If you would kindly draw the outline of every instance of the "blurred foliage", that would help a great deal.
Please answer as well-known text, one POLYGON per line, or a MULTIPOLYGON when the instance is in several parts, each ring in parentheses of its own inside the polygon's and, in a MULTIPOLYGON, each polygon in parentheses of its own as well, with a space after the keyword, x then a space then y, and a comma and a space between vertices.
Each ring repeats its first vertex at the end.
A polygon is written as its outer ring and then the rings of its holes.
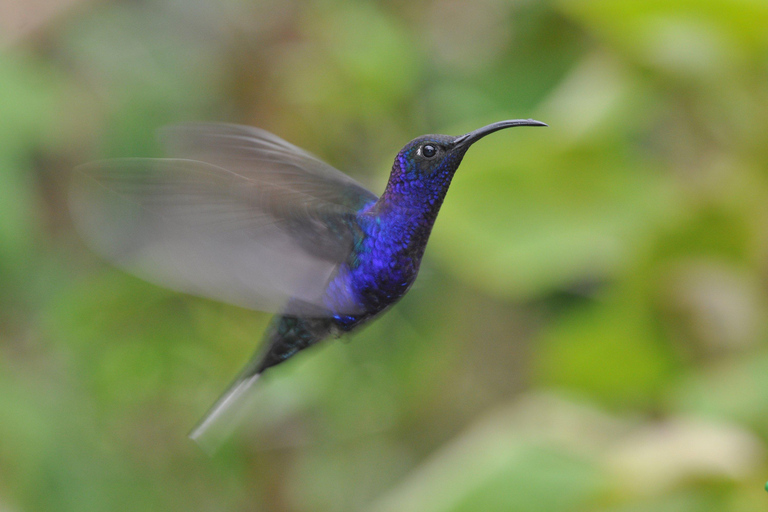
POLYGON ((743 0, 632 0, 343 2, 339 1, 223 0, 61 1, 52 0, 4 9, 0 84, 0 511, 266 510, 273 511, 743 512, 766 509, 768 418, 768 10, 768 3, 743 0), (255 348, 269 316, 161 290, 109 267, 85 248, 72 228, 67 209, 67 180, 74 165, 102 157, 157 155, 156 128, 191 119, 229 121, 260 126, 312 151, 380 192, 395 154, 405 142, 423 133, 463 133, 489 122, 516 117, 534 117, 551 124, 547 130, 515 130, 488 137, 468 154, 442 209, 417 286, 393 311, 345 343, 327 343, 274 370, 260 387, 257 410, 216 457, 205 457, 185 435, 255 348))

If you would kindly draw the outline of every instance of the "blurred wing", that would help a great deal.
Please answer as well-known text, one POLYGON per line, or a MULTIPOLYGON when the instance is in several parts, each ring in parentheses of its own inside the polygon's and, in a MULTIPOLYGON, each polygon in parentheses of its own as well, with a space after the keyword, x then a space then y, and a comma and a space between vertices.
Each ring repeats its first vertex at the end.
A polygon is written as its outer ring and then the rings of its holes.
MULTIPOLYGON (((322 298, 327 283, 350 252, 360 231, 354 217, 359 208, 376 200, 376 196, 340 172, 267 132, 225 125, 192 125, 169 130, 172 151, 186 150, 197 159, 126 159, 95 163, 80 168, 73 181, 72 209, 77 225, 96 250, 121 267, 144 278, 170 288, 259 310, 284 311, 289 298, 303 310, 288 313, 306 313, 324 305, 322 298)), ((350 297, 340 297, 339 312, 354 313, 358 308, 350 297)))
POLYGON ((304 195, 308 206, 322 203, 335 205, 356 211, 369 203, 377 200, 377 196, 350 177, 307 152, 268 132, 258 128, 232 124, 212 123, 193 123, 166 127, 160 134, 168 156, 205 162, 237 173, 247 179, 264 179, 289 185, 296 192, 304 195))

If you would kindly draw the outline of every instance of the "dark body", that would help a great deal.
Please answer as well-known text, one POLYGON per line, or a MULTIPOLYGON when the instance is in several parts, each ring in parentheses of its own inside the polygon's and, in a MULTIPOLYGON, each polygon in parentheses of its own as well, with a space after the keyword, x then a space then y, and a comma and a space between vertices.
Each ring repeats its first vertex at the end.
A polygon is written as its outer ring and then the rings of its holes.
MULTIPOLYGON (((416 279, 423 254, 436 217, 456 168, 451 160, 429 174, 418 168, 419 180, 409 179, 406 162, 417 161, 418 156, 414 154, 425 140, 447 142, 441 136, 427 136, 403 151, 394 164, 387 188, 378 201, 366 205, 350 222, 355 236, 354 247, 329 284, 324 298, 329 310, 316 315, 282 315, 274 319, 267 332, 268 350, 253 361, 253 371, 258 373, 285 360, 297 352, 329 336, 339 336, 378 316, 402 298, 416 279), (336 298, 351 295, 359 306, 360 313, 351 314, 339 313, 336 298)), ((456 154, 453 158, 459 160, 464 154, 456 154)))
POLYGON ((166 146, 183 158, 160 160, 129 160, 98 163, 83 169, 84 182, 76 188, 75 217, 95 248, 134 273, 174 288, 258 309, 277 309, 281 312, 269 325, 263 349, 257 351, 236 379, 190 436, 209 445, 202 437, 241 405, 246 392, 263 372, 327 337, 338 337, 383 313, 407 293, 415 279, 433 226, 452 179, 468 148, 483 136, 511 126, 547 126, 535 120, 514 120, 495 123, 461 136, 426 135, 409 142, 396 156, 386 189, 378 198, 354 181, 300 149, 262 130, 230 125, 194 125, 172 129, 166 146))

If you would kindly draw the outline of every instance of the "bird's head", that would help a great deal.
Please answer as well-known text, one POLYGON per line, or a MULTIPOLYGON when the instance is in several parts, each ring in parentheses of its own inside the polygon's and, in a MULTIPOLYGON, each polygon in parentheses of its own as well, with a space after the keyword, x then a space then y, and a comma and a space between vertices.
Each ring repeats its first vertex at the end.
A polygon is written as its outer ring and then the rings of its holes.
POLYGON ((418 190, 431 191, 442 190, 446 188, 470 146, 485 136, 502 129, 517 126, 548 126, 544 123, 530 119, 521 119, 496 122, 460 136, 436 135, 424 135, 413 140, 404 146, 398 154, 395 160, 388 188, 394 188, 391 193, 404 193, 415 194, 418 190))

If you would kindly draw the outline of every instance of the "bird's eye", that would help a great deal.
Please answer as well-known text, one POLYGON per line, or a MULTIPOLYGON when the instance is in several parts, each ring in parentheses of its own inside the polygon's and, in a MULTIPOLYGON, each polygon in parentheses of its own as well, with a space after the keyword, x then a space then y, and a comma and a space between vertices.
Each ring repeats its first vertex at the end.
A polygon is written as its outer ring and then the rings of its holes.
POLYGON ((426 158, 431 158, 436 155, 437 151, 437 149, 434 145, 430 144, 427 144, 421 147, 421 154, 426 158))

